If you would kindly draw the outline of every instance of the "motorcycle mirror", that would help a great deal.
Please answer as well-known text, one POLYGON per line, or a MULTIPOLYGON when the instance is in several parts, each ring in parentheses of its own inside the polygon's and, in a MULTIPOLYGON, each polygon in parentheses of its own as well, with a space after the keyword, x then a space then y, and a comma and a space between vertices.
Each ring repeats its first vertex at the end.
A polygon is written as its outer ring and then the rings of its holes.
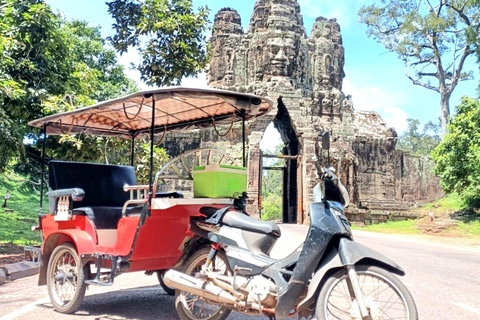
POLYGON ((330 148, 330 133, 327 131, 322 134, 322 149, 327 150, 331 149, 330 148))

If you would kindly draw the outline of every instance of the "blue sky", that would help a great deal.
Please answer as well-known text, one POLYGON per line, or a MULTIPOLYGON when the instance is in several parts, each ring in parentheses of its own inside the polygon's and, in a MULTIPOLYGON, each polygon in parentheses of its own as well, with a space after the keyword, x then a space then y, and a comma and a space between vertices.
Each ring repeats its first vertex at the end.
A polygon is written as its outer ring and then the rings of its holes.
MULTIPOLYGON (((440 111, 440 98, 437 93, 418 86, 414 86, 405 76, 406 70, 402 62, 395 54, 387 52, 383 45, 377 43, 371 38, 367 38, 365 25, 359 23, 357 13, 365 1, 355 0, 299 0, 306 30, 309 35, 316 17, 321 16, 329 18, 335 18, 340 23, 345 51, 345 71, 346 75, 343 85, 343 91, 353 96, 353 102, 355 110, 367 110, 379 112, 388 125, 395 128, 400 133, 406 129, 406 118, 418 118, 423 123, 430 121, 437 122, 440 111)), ((60 0, 47 0, 54 10, 58 10, 68 19, 79 19, 88 21, 93 26, 102 26, 102 36, 114 35, 111 26, 113 21, 107 12, 107 8, 103 1, 93 0, 72 1, 60 0)), ((243 29, 247 30, 255 0, 231 1, 207 0, 193 0, 195 7, 206 5, 211 9, 210 19, 213 23, 214 14, 221 8, 228 7, 236 9, 241 16, 243 29)), ((478 83, 478 69, 472 56, 468 66, 475 70, 477 78, 473 81, 462 82, 456 89, 451 99, 451 110, 457 104, 462 95, 475 96, 478 83)), ((130 52, 118 58, 121 63, 128 67, 131 62, 138 62, 138 57, 135 52, 130 52)), ((182 84, 190 86, 205 86, 205 75, 200 75, 198 79, 187 79, 182 84)), ((139 83, 139 76, 135 71, 127 71, 130 76, 139 83)), ((146 86, 140 83, 140 87, 146 86)))

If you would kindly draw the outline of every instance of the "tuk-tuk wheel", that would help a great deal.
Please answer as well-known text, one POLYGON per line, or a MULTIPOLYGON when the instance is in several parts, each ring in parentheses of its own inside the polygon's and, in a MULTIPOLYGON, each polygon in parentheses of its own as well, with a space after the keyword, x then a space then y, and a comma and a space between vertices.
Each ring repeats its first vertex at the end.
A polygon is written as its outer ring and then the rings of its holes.
POLYGON ((47 270, 47 287, 51 302, 56 310, 61 313, 70 314, 78 310, 82 303, 84 298, 86 287, 85 281, 86 269, 82 267, 77 253, 73 245, 69 243, 64 243, 54 249, 50 257, 47 270))
POLYGON ((164 283, 163 278, 166 271, 169 271, 167 270, 159 270, 161 271, 157 271, 157 275, 159 283, 161 287, 168 295, 173 296, 175 293, 175 289, 173 289, 169 287, 164 283))

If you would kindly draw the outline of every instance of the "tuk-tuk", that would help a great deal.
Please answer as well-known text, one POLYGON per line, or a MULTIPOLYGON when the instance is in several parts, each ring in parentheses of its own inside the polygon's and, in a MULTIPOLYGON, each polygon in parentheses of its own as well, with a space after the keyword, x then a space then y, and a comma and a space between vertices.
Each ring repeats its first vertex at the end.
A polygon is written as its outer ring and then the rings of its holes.
MULTIPOLYGON (((81 306, 87 285, 111 285, 120 273, 138 271, 157 272, 160 282, 167 292, 173 292, 162 283, 162 275, 166 270, 180 267, 184 261, 202 246, 208 245, 195 238, 189 229, 191 217, 200 216, 200 209, 205 206, 220 208, 235 204, 235 194, 203 190, 211 184, 211 175, 204 175, 204 181, 194 187, 196 197, 186 198, 177 190, 160 191, 160 186, 164 181, 181 179, 194 180, 194 167, 200 171, 206 167, 225 168, 226 173, 238 168, 240 180, 246 175, 246 170, 232 165, 236 161, 222 151, 207 149, 192 150, 171 160, 162 168, 153 168, 154 135, 161 135, 162 141, 167 132, 186 131, 233 124, 238 121, 242 122, 244 144, 243 163, 245 167, 245 121, 260 117, 272 109, 272 101, 253 95, 219 90, 176 87, 144 91, 61 114, 53 115, 29 122, 29 125, 43 129, 43 156, 45 160, 45 143, 47 135, 91 135, 109 137, 120 137, 131 140, 131 157, 129 165, 112 165, 53 160, 48 163, 48 184, 49 211, 44 213, 40 202, 39 227, 42 238, 39 285, 47 285, 50 298, 55 310, 64 313, 73 313, 81 306), (150 136, 150 156, 149 181, 148 185, 138 185, 134 167, 134 151, 135 141, 150 136)), ((247 184, 237 180, 233 190, 241 193, 247 184)), ((42 182, 44 177, 46 164, 42 164, 42 182)), ((43 198, 43 182, 41 192, 43 198)))

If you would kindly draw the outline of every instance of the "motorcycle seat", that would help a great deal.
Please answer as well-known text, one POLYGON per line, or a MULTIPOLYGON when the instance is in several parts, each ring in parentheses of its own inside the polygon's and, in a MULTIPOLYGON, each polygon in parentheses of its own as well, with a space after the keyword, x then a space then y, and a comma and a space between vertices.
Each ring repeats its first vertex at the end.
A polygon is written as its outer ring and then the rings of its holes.
POLYGON ((272 222, 267 221, 263 221, 252 218, 244 213, 232 210, 223 215, 222 222, 224 224, 231 227, 253 232, 265 234, 270 234, 276 237, 280 237, 281 233, 280 229, 278 225, 272 222))

